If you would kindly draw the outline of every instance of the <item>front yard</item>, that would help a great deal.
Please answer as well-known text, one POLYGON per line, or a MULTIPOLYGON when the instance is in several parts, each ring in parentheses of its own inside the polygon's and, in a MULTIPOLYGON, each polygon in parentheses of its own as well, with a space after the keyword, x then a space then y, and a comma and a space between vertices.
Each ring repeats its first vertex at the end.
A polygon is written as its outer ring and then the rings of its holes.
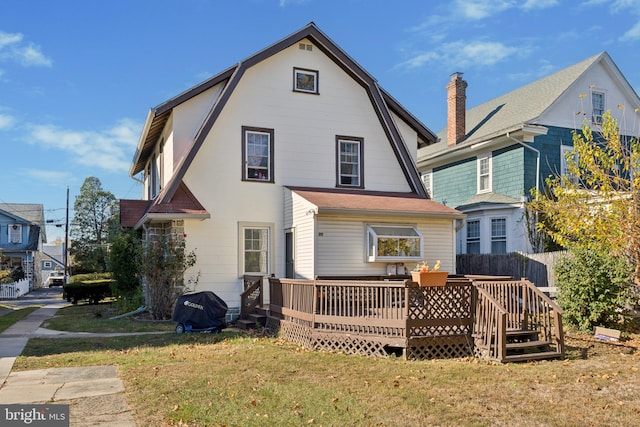
MULTIPOLYGON (((146 426, 180 425, 199 426, 288 426, 312 425, 333 426, 493 426, 507 425, 530 426, 571 426, 636 425, 640 415, 640 334, 620 343, 596 341, 593 337, 569 332, 566 339, 567 355, 564 360, 514 364, 499 364, 470 359, 407 361, 398 358, 382 359, 309 351, 274 337, 250 336, 236 331, 219 334, 167 334, 104 338, 32 339, 14 366, 14 370, 93 365, 117 365, 126 387, 126 396, 138 424, 146 426)), ((108 324, 97 318, 103 330, 108 324)))

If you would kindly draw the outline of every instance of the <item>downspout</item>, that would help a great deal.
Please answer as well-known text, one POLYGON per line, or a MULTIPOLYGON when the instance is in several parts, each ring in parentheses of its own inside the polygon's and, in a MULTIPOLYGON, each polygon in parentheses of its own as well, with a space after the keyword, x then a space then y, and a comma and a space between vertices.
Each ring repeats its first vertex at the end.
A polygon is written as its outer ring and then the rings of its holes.
POLYGON ((513 137, 507 131, 506 136, 506 137, 517 143, 525 148, 529 149, 535 152, 536 154, 536 197, 539 190, 539 186, 540 164, 540 158, 541 154, 539 150, 518 140, 513 137))

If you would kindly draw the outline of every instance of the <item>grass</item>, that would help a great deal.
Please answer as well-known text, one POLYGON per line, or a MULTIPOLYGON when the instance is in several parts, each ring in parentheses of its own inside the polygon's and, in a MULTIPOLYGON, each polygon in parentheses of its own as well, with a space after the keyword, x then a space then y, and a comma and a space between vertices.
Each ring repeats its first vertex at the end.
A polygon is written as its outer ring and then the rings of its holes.
POLYGON ((117 365, 126 388, 126 395, 138 425, 153 426, 177 425, 202 426, 439 426, 565 426, 636 425, 640 414, 640 336, 621 343, 595 341, 590 335, 567 334, 567 355, 564 360, 502 365, 473 359, 410 361, 397 358, 379 359, 307 350, 278 338, 252 337, 241 333, 225 332, 221 334, 172 334, 86 339, 32 339, 14 365, 14 370, 93 365, 117 365))
POLYGON ((132 317, 110 320, 117 314, 112 302, 106 302, 95 305, 89 304, 80 304, 66 307, 57 311, 56 316, 51 319, 44 322, 42 326, 49 329, 76 332, 107 333, 157 332, 164 332, 174 331, 175 327, 175 323, 169 322, 157 322, 137 321, 132 317))
MULTIPOLYGON (((32 312, 38 309, 38 306, 32 306, 12 311, 0 317, 0 333, 8 328, 18 321, 29 315, 32 312)), ((3 308, 9 308, 9 306, 4 306, 3 308)))

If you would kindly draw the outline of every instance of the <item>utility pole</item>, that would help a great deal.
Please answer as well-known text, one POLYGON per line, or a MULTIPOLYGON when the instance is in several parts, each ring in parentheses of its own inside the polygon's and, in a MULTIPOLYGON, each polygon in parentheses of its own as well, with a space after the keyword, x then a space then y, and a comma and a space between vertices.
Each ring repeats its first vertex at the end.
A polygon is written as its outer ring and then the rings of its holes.
POLYGON ((65 232, 64 253, 63 257, 64 263, 64 279, 66 284, 68 272, 68 262, 69 264, 68 256, 69 252, 68 247, 68 241, 69 219, 69 187, 67 187, 66 198, 66 215, 65 232))

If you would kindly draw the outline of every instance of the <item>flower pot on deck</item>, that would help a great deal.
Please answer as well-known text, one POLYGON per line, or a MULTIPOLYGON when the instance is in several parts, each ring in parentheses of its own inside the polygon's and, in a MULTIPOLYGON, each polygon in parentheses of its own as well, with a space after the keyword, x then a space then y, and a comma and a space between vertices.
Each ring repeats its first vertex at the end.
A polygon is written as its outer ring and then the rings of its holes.
POLYGON ((422 272, 412 271, 412 280, 417 283, 421 286, 425 287, 434 286, 442 286, 446 285, 447 278, 448 276, 448 272, 435 271, 431 272, 422 272))

